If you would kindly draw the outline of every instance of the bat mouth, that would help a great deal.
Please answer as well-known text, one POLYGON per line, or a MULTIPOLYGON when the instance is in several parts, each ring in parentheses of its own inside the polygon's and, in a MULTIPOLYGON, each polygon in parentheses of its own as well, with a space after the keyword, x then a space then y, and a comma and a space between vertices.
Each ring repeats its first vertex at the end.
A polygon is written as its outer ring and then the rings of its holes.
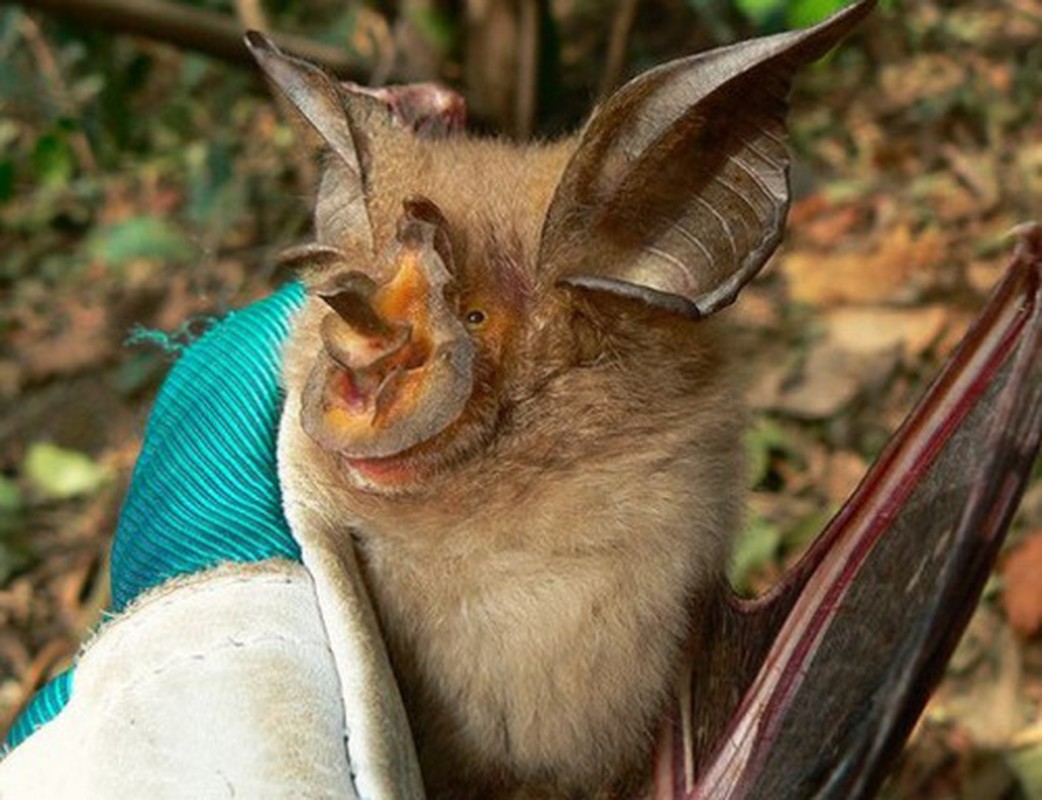
POLYGON ((319 323, 322 347, 303 392, 301 418, 304 431, 324 449, 339 456, 351 470, 377 478, 399 473, 408 460, 408 452, 441 433, 463 414, 473 387, 475 345, 445 294, 452 279, 437 252, 427 244, 423 229, 402 240, 393 256, 394 274, 380 285, 361 272, 346 272, 312 291, 332 309, 319 323))
POLYGON ((363 458, 351 457, 341 454, 339 460, 342 468, 349 477, 356 488, 379 494, 397 494, 410 492, 418 482, 427 477, 428 463, 422 454, 423 444, 418 447, 393 456, 378 458, 363 458))

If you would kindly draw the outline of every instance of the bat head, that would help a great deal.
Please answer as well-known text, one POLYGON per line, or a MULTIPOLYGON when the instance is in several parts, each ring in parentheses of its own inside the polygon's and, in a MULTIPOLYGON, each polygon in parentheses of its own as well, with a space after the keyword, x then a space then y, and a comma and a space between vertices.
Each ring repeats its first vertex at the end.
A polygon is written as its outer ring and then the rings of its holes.
POLYGON ((315 443, 338 458, 351 479, 373 490, 401 491, 470 460, 523 419, 526 401, 539 394, 556 398, 541 409, 557 416, 557 429, 527 417, 528 429, 558 440, 598 401, 621 399, 620 417, 602 426, 601 439, 612 439, 607 427, 657 408, 674 422, 689 414, 682 399, 704 393, 722 371, 709 325, 699 321, 731 302, 779 243, 789 200, 784 118, 787 88, 796 68, 822 54, 855 23, 854 19, 794 40, 783 34, 675 61, 637 77, 600 107, 577 137, 554 144, 526 146, 427 133, 432 127, 407 122, 381 94, 338 84, 312 65, 286 56, 257 33, 246 39, 261 66, 329 152, 315 212, 316 243, 293 251, 314 299, 303 319, 317 350, 301 392, 301 425, 315 443), (573 402, 558 388, 571 381, 573 402))

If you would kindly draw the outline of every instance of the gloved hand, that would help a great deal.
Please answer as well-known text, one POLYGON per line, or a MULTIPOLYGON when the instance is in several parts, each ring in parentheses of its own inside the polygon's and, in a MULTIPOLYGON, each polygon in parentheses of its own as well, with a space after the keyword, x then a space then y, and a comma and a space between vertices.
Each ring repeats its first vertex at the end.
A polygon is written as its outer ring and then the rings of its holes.
MULTIPOLYGON (((131 796, 183 798, 234 794, 247 797, 357 797, 361 800, 420 800, 423 788, 404 710, 352 546, 342 530, 300 498, 280 498, 275 444, 280 417, 279 360, 293 310, 304 302, 303 287, 290 285, 271 298, 232 315, 193 345, 170 374, 155 405, 114 543, 112 567, 113 616, 81 653, 76 668, 45 687, 15 725, 6 744, 17 747, 0 764, 0 794, 3 798, 84 797, 109 798, 131 796)), ((454 134, 463 126, 464 106, 461 97, 432 85, 373 91, 402 123, 431 138, 454 134)), ((257 33, 246 40, 255 49, 257 33)))
POLYGON ((255 798, 298 796, 374 800, 419 800, 424 794, 408 725, 376 620, 349 543, 320 524, 321 510, 281 499, 277 474, 277 433, 283 406, 279 380, 281 351, 294 311, 305 301, 303 287, 291 284, 270 298, 230 315, 189 348, 166 380, 155 405, 116 534, 112 565, 113 613, 81 653, 74 668, 44 688, 13 728, 7 743, 13 748, 0 763, 0 797, 23 800, 143 797, 177 799, 233 795, 255 798))
MULTIPOLYGON (((266 299, 231 314, 211 328, 183 354, 164 383, 150 417, 142 449, 120 517, 113 547, 111 572, 112 612, 121 613, 143 592, 175 577, 195 573, 225 562, 255 562, 273 558, 300 559, 300 551, 283 516, 276 466, 276 436, 282 404, 279 363, 281 346, 288 333, 290 316, 304 302, 301 284, 293 283, 266 299)), ((6 745, 13 748, 60 711, 68 700, 75 677, 68 671, 42 689, 12 727, 6 745)))

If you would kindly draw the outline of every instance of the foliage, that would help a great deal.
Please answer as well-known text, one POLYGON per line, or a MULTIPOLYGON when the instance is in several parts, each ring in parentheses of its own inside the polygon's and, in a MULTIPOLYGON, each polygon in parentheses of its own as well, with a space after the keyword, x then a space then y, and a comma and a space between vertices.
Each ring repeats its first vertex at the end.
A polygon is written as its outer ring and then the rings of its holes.
POLYGON ((13 574, 27 566, 30 562, 29 554, 24 543, 24 499, 17 483, 10 479, 0 476, 0 584, 5 583, 13 574))
POLYGON ((51 500, 64 500, 97 492, 109 478, 109 473, 85 454, 40 441, 31 447, 25 458, 24 470, 27 481, 43 498, 51 500))
POLYGON ((734 0, 738 8, 761 29, 800 27, 815 23, 846 5, 845 0, 734 0))
MULTIPOLYGON (((771 32, 798 27, 805 27, 816 23, 848 4, 849 0, 687 0, 692 8, 707 15, 719 15, 723 10, 724 6, 729 5, 753 24, 758 31, 771 32)), ((891 3, 884 0, 884 6, 891 3)))
MULTIPOLYGON (((0 659, 0 697, 18 697, 19 687, 57 666, 54 653, 74 653, 93 604, 104 605, 104 554, 118 507, 118 487, 133 465, 145 411, 170 358, 155 348, 123 347, 132 326, 171 331, 198 314, 212 316, 269 290, 273 252, 305 236, 314 171, 254 73, 141 39, 111 35, 7 6, 0 8, 0 517, 0 608, 6 633, 0 659)), ((980 305, 1007 259, 1006 230, 1038 212, 1042 188, 1042 23, 1019 0, 895 1, 824 69, 807 74, 794 96, 795 201, 785 250, 734 308, 756 421, 746 443, 754 492, 731 574, 748 594, 766 589, 855 486, 875 453, 980 305)), ((1042 584, 1014 551, 1001 567, 1001 589, 982 606, 983 654, 949 678, 926 715, 889 798, 1040 796, 1037 717, 1042 688, 1042 652, 1024 625, 1011 647, 1023 671, 1000 679, 988 671, 1013 627, 1001 601, 1018 597, 1016 618, 1042 606, 1042 584), (993 685, 1012 686, 1013 709, 985 736, 972 727, 993 685), (982 753, 1003 791, 980 790, 982 753)), ((449 2, 346 4, 338 0, 270 0, 263 4, 272 26, 364 54, 380 65, 407 32, 393 59, 415 79, 440 78, 469 91, 482 66, 468 70, 463 4, 449 2)), ((845 3, 838 0, 662 0, 639 5, 631 30, 624 32, 625 74, 753 32, 767 33, 816 21, 845 3)), ((535 130, 555 134, 580 120, 596 99, 620 4, 599 0, 553 3, 544 30, 535 130)), ((1026 543, 1042 533, 1042 489, 1026 501, 1019 536, 1026 543)), ((201 8, 233 14, 230 0, 177 0, 201 8)))

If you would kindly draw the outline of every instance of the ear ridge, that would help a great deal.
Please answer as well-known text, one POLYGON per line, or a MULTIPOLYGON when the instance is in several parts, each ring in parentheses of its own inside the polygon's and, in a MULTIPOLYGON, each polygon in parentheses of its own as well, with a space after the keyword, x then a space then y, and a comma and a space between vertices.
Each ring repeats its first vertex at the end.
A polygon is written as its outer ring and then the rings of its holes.
POLYGON ((360 174, 360 167, 351 130, 343 105, 341 94, 335 81, 317 66, 284 53, 265 35, 253 30, 246 32, 244 39, 249 50, 266 75, 338 158, 356 174, 360 174))
POLYGON ((332 156, 322 180, 316 212, 316 226, 319 240, 340 246, 346 240, 371 252, 373 245, 373 232, 366 199, 365 163, 366 155, 359 131, 360 125, 375 130, 382 126, 391 127, 389 109, 378 100, 342 90, 337 82, 317 66, 283 53, 270 39, 255 30, 245 34, 246 45, 270 81, 286 98, 302 119, 328 148, 332 156))
POLYGON ((787 148, 785 142, 786 97, 795 70, 826 53, 872 9, 876 0, 861 0, 812 28, 757 39, 675 61, 645 73, 621 88, 590 120, 556 190, 544 223, 540 252, 540 270, 558 282, 640 298, 646 302, 699 317, 729 304, 744 284, 761 268, 781 239, 789 201, 787 148))

